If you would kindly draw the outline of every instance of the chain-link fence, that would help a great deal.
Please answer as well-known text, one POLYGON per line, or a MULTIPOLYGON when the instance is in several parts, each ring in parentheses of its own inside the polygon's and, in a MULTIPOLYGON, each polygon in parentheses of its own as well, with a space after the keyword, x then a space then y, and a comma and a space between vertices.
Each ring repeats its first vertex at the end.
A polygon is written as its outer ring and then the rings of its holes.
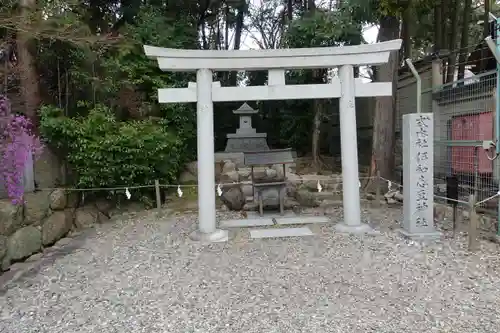
MULTIPOLYGON (((434 109, 434 130, 435 136, 434 159, 435 163, 434 170, 437 195, 447 196, 446 184, 457 183, 457 199, 466 201, 470 194, 476 194, 477 200, 481 201, 498 192, 498 176, 495 166, 495 162, 491 160, 492 151, 484 151, 483 146, 483 141, 494 140, 496 81, 496 72, 488 72, 475 76, 473 80, 467 79, 453 82, 434 89, 433 97, 434 109)), ((483 207, 495 211, 497 204, 496 199, 484 203, 483 207)))

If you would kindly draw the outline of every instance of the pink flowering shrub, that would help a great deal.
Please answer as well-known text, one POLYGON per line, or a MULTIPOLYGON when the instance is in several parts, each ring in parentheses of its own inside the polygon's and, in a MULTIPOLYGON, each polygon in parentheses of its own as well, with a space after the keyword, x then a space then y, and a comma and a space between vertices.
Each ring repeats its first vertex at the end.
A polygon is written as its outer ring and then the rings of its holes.
POLYGON ((12 114, 10 103, 7 97, 0 95, 0 179, 3 179, 8 195, 14 204, 21 204, 23 200, 24 189, 23 178, 25 167, 28 160, 29 154, 33 154, 34 159, 38 158, 42 150, 42 146, 39 137, 33 133, 33 126, 29 119, 24 116, 12 114))

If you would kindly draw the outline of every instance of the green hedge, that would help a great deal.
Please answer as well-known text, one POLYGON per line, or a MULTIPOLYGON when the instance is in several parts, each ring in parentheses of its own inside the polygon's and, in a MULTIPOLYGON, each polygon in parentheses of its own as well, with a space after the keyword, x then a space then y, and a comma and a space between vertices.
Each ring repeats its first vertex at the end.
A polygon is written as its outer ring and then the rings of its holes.
POLYGON ((71 118, 64 116, 63 111, 53 106, 45 106, 40 109, 41 118, 40 129, 43 137, 51 147, 58 149, 62 156, 66 157, 72 171, 76 172, 75 187, 84 188, 127 186, 153 184, 155 179, 159 179, 163 183, 170 183, 176 180, 187 155, 184 143, 175 133, 168 129, 163 120, 155 120, 151 119, 119 122, 109 108, 97 104, 85 117, 71 118))

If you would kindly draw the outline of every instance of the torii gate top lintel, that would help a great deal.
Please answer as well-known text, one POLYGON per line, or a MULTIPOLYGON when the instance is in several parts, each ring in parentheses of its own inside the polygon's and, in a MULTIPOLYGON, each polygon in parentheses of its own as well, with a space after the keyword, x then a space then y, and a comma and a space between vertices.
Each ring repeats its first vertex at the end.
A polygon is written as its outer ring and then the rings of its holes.
POLYGON ((400 50, 402 39, 397 39, 374 44, 365 44, 352 46, 288 49, 258 50, 191 50, 164 48, 144 45, 145 54, 150 58, 157 59, 160 69, 167 71, 195 71, 201 68, 224 71, 247 70, 310 68, 326 68, 344 65, 379 65, 387 62, 391 51, 400 50))

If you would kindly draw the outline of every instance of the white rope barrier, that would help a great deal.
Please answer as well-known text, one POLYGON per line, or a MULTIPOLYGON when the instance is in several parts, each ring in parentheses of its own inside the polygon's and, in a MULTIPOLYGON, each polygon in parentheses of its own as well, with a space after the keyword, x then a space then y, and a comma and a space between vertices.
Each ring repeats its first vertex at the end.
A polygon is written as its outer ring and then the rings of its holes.
MULTIPOLYGON (((35 191, 52 191, 60 189, 65 191, 84 192, 111 191, 125 191, 127 199, 131 198, 130 190, 136 189, 153 188, 158 186, 161 188, 177 188, 177 195, 182 198, 183 194, 182 189, 189 188, 197 188, 198 184, 153 184, 149 185, 139 185, 92 188, 59 187, 49 188, 39 188, 35 191)), ((317 181, 316 187, 319 193, 323 191, 323 185, 336 185, 343 184, 343 182, 333 178, 331 179, 325 179, 325 176, 318 177, 312 176, 307 176, 305 177, 299 176, 294 179, 298 182, 317 181)), ((219 183, 217 184, 215 189, 218 196, 222 196, 222 188, 226 186, 247 185, 251 185, 252 181, 241 181, 243 182, 219 183)), ((388 192, 392 192, 396 186, 397 190, 403 188, 403 185, 380 176, 379 179, 386 182, 388 186, 388 192)), ((434 195, 435 198, 446 200, 468 205, 467 201, 453 199, 441 196, 434 195)), ((500 196, 500 190, 499 192, 475 204, 477 206, 485 203, 500 196)), ((359 177, 360 180, 368 180, 377 179, 376 175, 375 177, 359 177)), ((339 193, 342 191, 334 191, 334 193, 339 193)), ((361 188, 361 181, 358 186, 361 188)))

